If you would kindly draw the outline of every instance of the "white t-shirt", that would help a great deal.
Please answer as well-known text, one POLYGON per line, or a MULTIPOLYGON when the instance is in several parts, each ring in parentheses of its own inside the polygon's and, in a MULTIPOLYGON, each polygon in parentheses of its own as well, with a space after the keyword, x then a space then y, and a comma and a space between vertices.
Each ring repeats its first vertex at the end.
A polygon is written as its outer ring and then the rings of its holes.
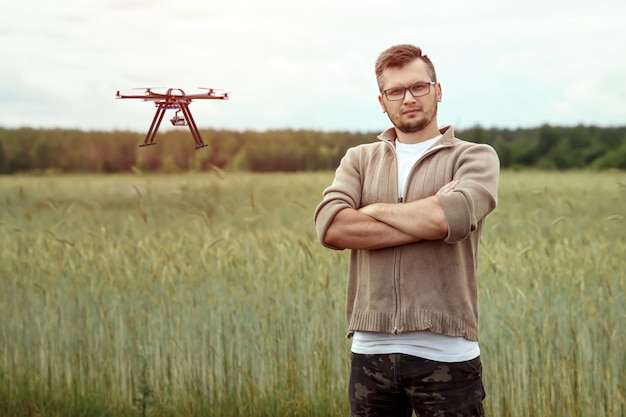
POLYGON ((398 171, 398 194, 399 198, 403 198, 406 181, 410 171, 415 164, 430 147, 441 138, 441 134, 437 137, 421 142, 413 144, 408 144, 402 143, 397 140, 395 141, 396 147, 396 152, 398 171))
MULTIPOLYGON (((355 332, 352 341, 352 352, 359 354, 382 354, 401 353, 441 362, 460 362, 474 359, 480 355, 478 342, 470 341, 462 337, 456 337, 439 334, 426 330, 398 334, 371 332, 355 332)), ((439 140, 440 136, 419 143, 413 144, 407 144, 396 141, 396 152, 398 167, 398 196, 403 198, 407 178, 413 166, 433 144, 439 140)))
POLYGON ((461 337, 448 336, 425 330, 398 334, 371 332, 355 332, 352 339, 352 352, 360 354, 382 354, 401 353, 440 362, 461 362, 471 360, 479 356, 480 352, 478 342, 470 341, 461 337))

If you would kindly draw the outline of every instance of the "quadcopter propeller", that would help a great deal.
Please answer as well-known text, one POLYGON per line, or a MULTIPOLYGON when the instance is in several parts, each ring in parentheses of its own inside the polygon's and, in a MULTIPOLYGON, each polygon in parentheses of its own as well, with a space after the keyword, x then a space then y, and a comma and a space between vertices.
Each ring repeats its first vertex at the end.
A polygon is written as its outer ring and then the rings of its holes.
MULTIPOLYGON (((135 87, 137 88, 133 88, 133 90, 144 90, 146 95, 152 94, 153 90, 168 88, 166 87, 135 87)), ((159 94, 158 92, 157 94, 159 94)))
POLYGON ((230 94, 230 91, 225 91, 225 89, 219 88, 214 88, 198 87, 198 89, 203 90, 208 90, 210 95, 213 93, 219 92, 223 92, 219 94, 226 97, 230 94))

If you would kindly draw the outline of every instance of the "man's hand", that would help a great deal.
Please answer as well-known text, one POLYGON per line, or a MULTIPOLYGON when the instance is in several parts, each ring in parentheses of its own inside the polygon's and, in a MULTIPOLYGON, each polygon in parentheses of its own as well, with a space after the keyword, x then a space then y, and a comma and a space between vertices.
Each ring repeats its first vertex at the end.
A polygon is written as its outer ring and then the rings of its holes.
POLYGON ((454 180, 446 184, 439 189, 436 194, 437 196, 451 192, 456 186, 459 182, 459 180, 454 180))

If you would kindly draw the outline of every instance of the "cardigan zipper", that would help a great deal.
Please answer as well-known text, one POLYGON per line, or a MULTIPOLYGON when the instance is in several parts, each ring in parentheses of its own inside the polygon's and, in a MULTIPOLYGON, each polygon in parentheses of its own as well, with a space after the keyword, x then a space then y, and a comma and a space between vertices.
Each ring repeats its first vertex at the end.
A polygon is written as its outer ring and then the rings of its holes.
MULTIPOLYGON (((394 289, 395 303, 395 307, 393 327, 393 334, 398 334, 398 325, 399 315, 401 310, 400 305, 399 282, 399 261, 401 248, 395 248, 394 253, 393 283, 394 289)), ((403 202, 403 197, 399 197, 398 200, 399 204, 403 202)))
POLYGON ((393 334, 398 334, 398 319, 400 308, 399 284, 398 271, 398 262, 399 256, 398 251, 401 249, 397 248, 394 251, 394 259, 393 278, 393 282, 395 301, 395 307, 393 327, 393 334))
MULTIPOLYGON (((399 305, 400 301, 399 290, 398 266, 398 262, 399 254, 398 255, 399 248, 395 248, 393 253, 394 253, 393 283, 394 294, 395 300, 395 308, 393 322, 393 329, 392 333, 396 335, 398 334, 398 318, 400 309, 399 305)), ((399 181, 398 170, 398 160, 396 151, 394 146, 392 146, 394 152, 393 152, 396 162, 396 181, 399 181)), ((397 199, 398 203, 403 203, 403 196, 399 195, 397 199)))

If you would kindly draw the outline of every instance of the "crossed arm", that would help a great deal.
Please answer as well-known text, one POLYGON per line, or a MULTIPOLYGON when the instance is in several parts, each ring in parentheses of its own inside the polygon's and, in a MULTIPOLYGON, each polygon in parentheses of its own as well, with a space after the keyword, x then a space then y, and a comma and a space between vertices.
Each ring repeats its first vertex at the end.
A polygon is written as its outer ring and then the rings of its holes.
POLYGON ((416 242, 420 240, 436 240, 446 238, 448 231, 448 223, 438 197, 441 194, 451 192, 459 181, 452 181, 444 186, 433 196, 407 203, 376 203, 363 207, 358 210, 347 208, 339 211, 333 220, 324 237, 324 242, 329 245, 340 248, 359 249, 377 249, 401 245, 416 242))

